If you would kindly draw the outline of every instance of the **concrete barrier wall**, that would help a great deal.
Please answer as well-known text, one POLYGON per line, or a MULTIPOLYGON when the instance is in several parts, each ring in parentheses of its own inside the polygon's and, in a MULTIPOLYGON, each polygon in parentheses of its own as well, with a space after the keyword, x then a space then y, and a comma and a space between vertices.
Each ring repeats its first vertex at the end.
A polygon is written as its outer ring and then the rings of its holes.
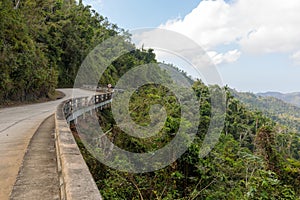
POLYGON ((84 200, 82 199, 95 200, 102 199, 102 198, 94 180, 82 156, 79 148, 73 136, 65 117, 64 110, 64 106, 69 101, 65 101, 58 106, 55 116, 56 130, 56 146, 58 167, 58 171, 60 178, 61 199, 65 200, 84 200))

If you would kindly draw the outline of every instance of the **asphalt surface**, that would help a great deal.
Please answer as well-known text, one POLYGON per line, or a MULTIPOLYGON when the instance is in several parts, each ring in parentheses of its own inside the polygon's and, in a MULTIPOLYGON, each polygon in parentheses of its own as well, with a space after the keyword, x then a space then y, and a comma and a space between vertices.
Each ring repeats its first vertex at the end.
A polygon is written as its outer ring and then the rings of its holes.
POLYGON ((54 115, 52 115, 44 121, 38 129, 34 135, 31 140, 23 161, 22 166, 19 171, 16 182, 11 193, 10 198, 12 200, 42 200, 60 200, 60 191, 59 187, 60 185, 57 167, 56 153, 55 146, 55 119, 54 115))
POLYGON ((54 114, 57 106, 63 101, 70 98, 75 97, 85 96, 92 95, 94 92, 78 89, 75 90, 71 89, 58 89, 67 95, 62 99, 43 103, 28 105, 6 108, 0 109, 0 199, 3 200, 9 199, 11 193, 21 167, 23 162, 24 156, 28 148, 29 143, 34 134, 45 119, 54 114))

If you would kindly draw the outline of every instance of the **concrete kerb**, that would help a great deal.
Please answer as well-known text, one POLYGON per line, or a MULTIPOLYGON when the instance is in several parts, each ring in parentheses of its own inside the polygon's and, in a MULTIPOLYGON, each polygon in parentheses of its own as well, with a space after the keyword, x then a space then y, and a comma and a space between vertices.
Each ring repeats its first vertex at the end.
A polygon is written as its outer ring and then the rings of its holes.
POLYGON ((60 180, 61 199, 64 200, 71 200, 69 199, 80 200, 85 199, 102 200, 102 198, 94 180, 82 156, 64 115, 63 109, 66 102, 67 101, 63 101, 57 108, 55 115, 55 123, 56 131, 55 135, 57 156, 58 172, 60 180))

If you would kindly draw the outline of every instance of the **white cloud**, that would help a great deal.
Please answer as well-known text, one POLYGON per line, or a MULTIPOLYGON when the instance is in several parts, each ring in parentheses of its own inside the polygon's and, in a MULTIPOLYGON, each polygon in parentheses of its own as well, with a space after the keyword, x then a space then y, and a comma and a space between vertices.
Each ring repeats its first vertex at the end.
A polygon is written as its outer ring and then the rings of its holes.
POLYGON ((215 65, 218 65, 224 63, 228 63, 235 62, 240 57, 241 53, 241 52, 236 49, 235 50, 229 51, 225 53, 218 53, 214 51, 208 51, 207 53, 210 57, 215 65))
POLYGON ((294 61, 292 62, 296 65, 299 65, 300 67, 300 51, 298 51, 294 53, 289 57, 294 61))
POLYGON ((298 50, 300 45, 300 0, 237 0, 227 3, 223 0, 204 0, 190 13, 181 19, 170 20, 159 27, 179 32, 189 37, 202 46, 205 50, 210 51, 212 58, 216 63, 229 62, 235 61, 240 55, 240 51, 236 50, 223 53, 217 53, 213 51, 220 45, 238 45, 242 52, 253 53, 267 53, 286 52, 290 53, 298 50))
MULTIPOLYGON (((178 62, 178 59, 185 60, 198 67, 199 68, 210 66, 213 64, 210 59, 206 52, 194 41, 182 34, 180 34, 174 31, 170 31, 165 29, 161 29, 157 28, 153 29, 140 29, 132 32, 132 41, 137 45, 135 46, 139 48, 143 47, 147 49, 147 48, 151 48, 155 50, 156 56, 159 61, 164 61, 168 62, 176 59, 178 62)), ((173 64, 177 64, 177 62, 173 64)))
MULTIPOLYGON (((212 60, 204 49, 200 47, 197 43, 184 35, 174 31, 170 31, 165 29, 153 28, 145 29, 139 29, 131 32, 132 36, 132 40, 138 48, 144 47, 145 49, 150 48, 154 49, 157 59, 162 62, 171 63, 175 65, 189 74, 195 78, 200 78, 207 84, 214 84, 223 85, 222 81, 217 70, 214 65, 216 62, 212 60)), ((238 55, 240 54, 238 50, 234 50, 226 54, 222 55, 221 61, 228 62, 237 59, 238 55)))
POLYGON ((168 29, 184 34, 188 36, 197 42, 205 49, 212 47, 220 43, 232 41, 236 37, 232 34, 228 34, 232 32, 231 28, 226 25, 229 21, 227 13, 231 7, 223 1, 202 1, 197 8, 196 8, 189 14, 183 19, 171 20, 165 24, 160 27, 168 29))

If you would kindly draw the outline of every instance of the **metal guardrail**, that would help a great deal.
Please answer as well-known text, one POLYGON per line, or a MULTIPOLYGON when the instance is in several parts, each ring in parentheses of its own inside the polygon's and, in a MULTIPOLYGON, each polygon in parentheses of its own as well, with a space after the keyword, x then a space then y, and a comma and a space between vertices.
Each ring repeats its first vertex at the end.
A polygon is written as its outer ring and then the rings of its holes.
POLYGON ((109 88, 105 86, 101 86, 89 85, 84 85, 80 88, 87 90, 95 91, 100 92, 106 93, 109 92, 114 92, 114 88, 109 88))
POLYGON ((58 106, 55 116, 56 129, 55 133, 57 157, 58 171, 60 179, 61 200, 81 200, 85 199, 102 200, 102 198, 95 182, 81 154, 79 149, 70 129, 69 123, 74 120, 76 124, 77 118, 93 109, 105 106, 112 102, 112 97, 113 93, 105 93, 101 94, 98 94, 91 97, 84 97, 66 100, 58 106))
POLYGON ((110 88, 109 88, 105 86, 100 86, 88 85, 84 85, 80 88, 93 91, 102 92, 106 93, 107 92, 113 92, 111 93, 118 92, 124 92, 125 90, 126 89, 112 87, 110 88))
POLYGON ((77 119, 77 118, 94 109, 103 107, 111 103, 112 101, 112 97, 113 93, 109 92, 109 93, 98 94, 91 97, 93 98, 85 97, 84 97, 72 99, 67 100, 63 108, 65 117, 68 123, 72 121, 77 119))

